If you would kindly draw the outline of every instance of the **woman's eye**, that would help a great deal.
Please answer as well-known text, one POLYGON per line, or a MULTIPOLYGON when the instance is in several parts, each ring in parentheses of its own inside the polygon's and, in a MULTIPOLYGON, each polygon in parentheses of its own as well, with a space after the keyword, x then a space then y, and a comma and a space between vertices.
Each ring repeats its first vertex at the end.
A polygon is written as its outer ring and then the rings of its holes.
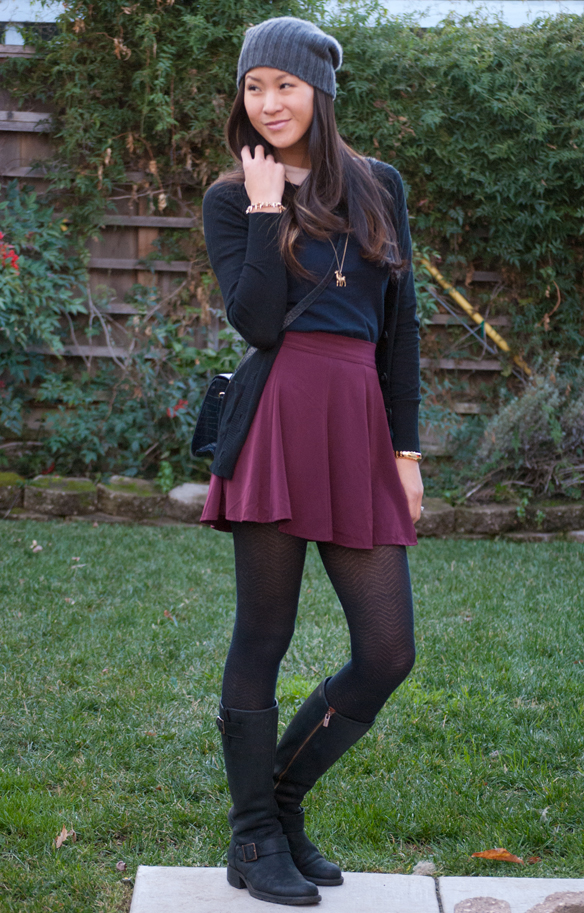
POLYGON ((293 84, 289 83, 284 83, 282 84, 281 84, 280 88, 284 88, 288 87, 293 88, 294 86, 293 84))

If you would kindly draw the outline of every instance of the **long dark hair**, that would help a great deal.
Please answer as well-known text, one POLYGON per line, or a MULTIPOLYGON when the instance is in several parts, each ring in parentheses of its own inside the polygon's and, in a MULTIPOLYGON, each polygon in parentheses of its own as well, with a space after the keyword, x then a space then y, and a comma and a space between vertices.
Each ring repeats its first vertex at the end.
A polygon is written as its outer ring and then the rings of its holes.
MULTIPOLYGON (((399 250, 395 226, 392 219, 393 201, 389 193, 375 177, 367 160, 352 150, 339 135, 335 118, 333 97, 314 87, 314 113, 309 133, 308 151, 311 168, 310 174, 294 191, 286 184, 283 200, 286 210, 280 222, 279 246, 286 265, 296 275, 313 278, 300 264, 295 254, 296 244, 302 230, 311 237, 324 241, 337 233, 351 232, 359 243, 363 257, 380 265, 388 265, 394 275, 406 266, 399 250)), ((243 183, 244 175, 241 159, 241 149, 247 144, 251 150, 261 144, 267 154, 275 155, 275 150, 251 124, 244 105, 245 80, 242 80, 226 126, 226 141, 236 163, 234 168, 220 177, 217 181, 243 183)))

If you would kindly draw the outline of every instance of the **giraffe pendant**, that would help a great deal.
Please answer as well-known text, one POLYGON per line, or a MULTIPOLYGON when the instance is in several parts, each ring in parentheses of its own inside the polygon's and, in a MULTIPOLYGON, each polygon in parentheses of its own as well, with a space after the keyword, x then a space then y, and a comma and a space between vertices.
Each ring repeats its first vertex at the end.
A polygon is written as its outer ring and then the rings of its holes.
POLYGON ((336 283, 337 287, 346 287, 346 277, 343 275, 341 269, 335 271, 336 279, 336 283))

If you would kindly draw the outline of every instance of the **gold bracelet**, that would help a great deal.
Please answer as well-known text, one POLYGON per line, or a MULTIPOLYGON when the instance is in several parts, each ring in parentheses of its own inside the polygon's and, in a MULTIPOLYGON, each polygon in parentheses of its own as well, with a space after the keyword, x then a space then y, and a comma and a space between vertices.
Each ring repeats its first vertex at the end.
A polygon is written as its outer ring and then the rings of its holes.
POLYGON ((419 452, 413 451, 394 451, 395 458, 404 458, 416 461, 417 462, 421 461, 423 455, 419 452))
POLYGON ((268 208, 275 208, 279 214, 280 213, 284 212, 286 207, 284 207, 282 203, 278 202, 260 202, 258 203, 250 204, 245 211, 245 214, 248 214, 268 208))

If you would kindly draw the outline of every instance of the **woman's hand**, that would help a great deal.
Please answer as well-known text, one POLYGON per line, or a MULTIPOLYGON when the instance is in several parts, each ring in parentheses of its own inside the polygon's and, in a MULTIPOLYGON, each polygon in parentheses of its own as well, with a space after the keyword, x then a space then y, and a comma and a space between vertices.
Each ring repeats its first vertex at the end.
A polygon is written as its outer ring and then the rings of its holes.
POLYGON ((398 472, 407 500, 411 518, 414 524, 420 519, 422 499, 424 490, 421 475, 419 463, 411 459, 400 457, 395 459, 398 472))
POLYGON ((244 146, 241 151, 241 156, 245 177, 245 187, 251 204, 263 202, 281 203, 285 184, 285 169, 283 163, 277 163, 271 154, 266 155, 262 145, 256 145, 253 158, 249 146, 244 146))

